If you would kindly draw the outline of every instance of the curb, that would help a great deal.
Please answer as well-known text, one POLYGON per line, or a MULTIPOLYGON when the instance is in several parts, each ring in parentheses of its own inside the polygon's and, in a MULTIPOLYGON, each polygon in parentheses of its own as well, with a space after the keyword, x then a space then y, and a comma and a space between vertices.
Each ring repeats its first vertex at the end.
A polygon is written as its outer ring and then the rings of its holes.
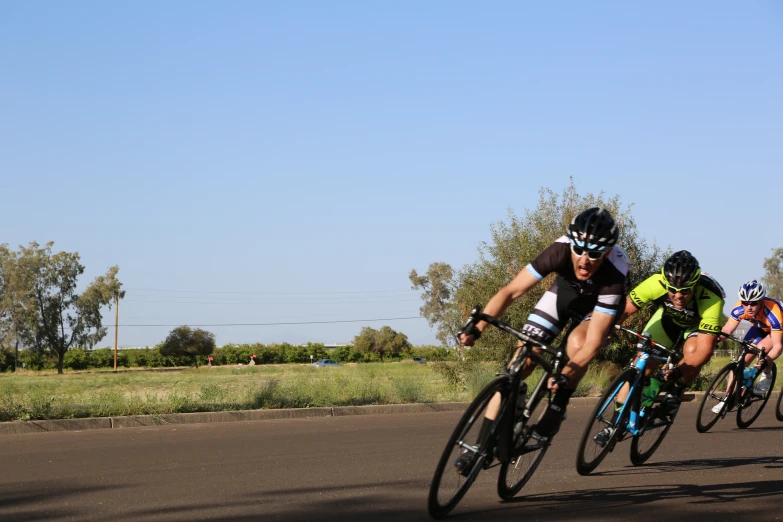
MULTIPOLYGON (((100 429, 115 429, 151 426, 232 422, 263 420, 309 418, 393 414, 426 413, 452 411, 464 411, 470 402, 449 402, 445 403, 427 403, 329 407, 267 410, 246 410, 234 411, 104 417, 92 418, 0 422, 0 435, 6 435, 100 429)), ((572 406, 586 406, 595 405, 598 401, 599 397, 574 397, 568 403, 572 406)), ((691 392, 684 395, 683 402, 690 402, 701 398, 705 392, 691 392)), ((780 392, 772 392, 770 400, 776 399, 780 392)))
POLYGON ((5 435, 100 429, 114 429, 150 426, 248 421, 257 420, 287 419, 389 414, 424 413, 451 411, 463 411, 469 403, 455 402, 453 403, 428 403, 308 408, 268 410, 250 410, 152 415, 145 415, 28 421, 16 421, 0 423, 0 435, 5 435))

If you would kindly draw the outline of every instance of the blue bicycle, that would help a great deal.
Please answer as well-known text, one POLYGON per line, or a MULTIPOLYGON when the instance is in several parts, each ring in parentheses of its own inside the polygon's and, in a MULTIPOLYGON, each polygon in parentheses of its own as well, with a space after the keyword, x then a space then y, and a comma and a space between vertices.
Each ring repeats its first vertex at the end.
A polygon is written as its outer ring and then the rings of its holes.
POLYGON ((646 462, 658 448, 671 427, 683 395, 682 391, 675 396, 669 396, 665 405, 662 400, 672 385, 665 383, 657 390, 651 392, 654 396, 643 397, 643 389, 650 379, 645 376, 645 369, 652 360, 666 362, 656 377, 659 381, 663 381, 662 370, 682 359, 679 354, 652 340, 648 334, 644 335, 616 324, 615 329, 631 334, 638 339, 637 348, 638 356, 634 362, 617 376, 599 400, 582 435, 577 456, 576 470, 582 475, 591 474, 618 442, 632 437, 630 459, 635 466, 646 462), (628 390, 627 399, 621 404, 615 400, 623 389, 628 390))

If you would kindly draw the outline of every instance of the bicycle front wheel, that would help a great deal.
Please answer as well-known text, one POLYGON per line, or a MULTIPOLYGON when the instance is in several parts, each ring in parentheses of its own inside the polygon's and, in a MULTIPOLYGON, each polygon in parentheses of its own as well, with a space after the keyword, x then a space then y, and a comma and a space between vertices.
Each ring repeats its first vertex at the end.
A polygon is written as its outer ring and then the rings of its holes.
POLYGON ((772 362, 771 376, 769 380, 768 386, 763 393, 757 394, 755 389, 764 374, 761 371, 756 377, 753 384, 743 391, 743 396, 738 407, 736 422, 739 428, 743 429, 747 428, 758 418, 769 399, 773 390, 776 378, 776 366, 772 362))
POLYGON ((732 405, 731 395, 733 395, 736 384, 736 379, 732 379, 733 373, 737 366, 737 362, 730 362, 719 371, 715 376, 701 399, 696 421, 696 425, 698 433, 704 433, 711 429, 732 405))
POLYGON ((775 414, 778 421, 783 421, 783 402, 782 404, 783 396, 783 391, 781 391, 780 393, 779 391, 778 399, 776 403, 775 414))
POLYGON ((435 518, 443 517, 451 511, 463 497, 475 480, 479 473, 492 458, 488 450, 492 445, 487 442, 494 439, 494 425, 486 441, 479 441, 479 435, 487 407, 494 395, 500 393, 504 403, 509 393, 509 380, 506 375, 495 379, 482 390, 466 410, 448 441, 437 466, 430 487, 428 499, 428 509, 431 516, 435 518), (470 457, 467 464, 457 468, 456 461, 464 455, 470 457))
MULTIPOLYGON (((533 427, 526 424, 515 426, 514 446, 510 461, 502 464, 499 473, 497 490, 500 497, 505 500, 513 498, 524 486, 532 476, 540 463, 549 447, 549 443, 544 443, 531 437, 533 427)), ((548 392, 543 388, 533 403, 533 411, 537 407, 546 408, 550 402, 542 399, 548 392)), ((531 418, 536 417, 540 411, 531 413, 531 418)))
MULTIPOLYGON (((633 465, 640 465, 646 462, 650 458, 660 445, 673 424, 674 415, 665 411, 661 402, 656 402, 652 407, 646 409, 645 414, 644 424, 638 435, 632 438, 630 453, 630 459, 633 465)), ((677 399, 679 404, 682 399, 682 395, 677 399)))
MULTIPOLYGON (((631 385, 639 372, 634 368, 628 368, 618 375, 604 393, 598 402, 583 433, 578 450, 576 467, 579 475, 588 475, 597 467, 613 447, 621 430, 615 429, 609 438, 600 443, 596 439, 601 432, 607 428, 614 428, 625 425, 629 408, 627 408, 622 418, 613 423, 612 419, 615 408, 615 398, 625 384, 631 385)), ((628 399, 632 398, 629 393, 628 399)))

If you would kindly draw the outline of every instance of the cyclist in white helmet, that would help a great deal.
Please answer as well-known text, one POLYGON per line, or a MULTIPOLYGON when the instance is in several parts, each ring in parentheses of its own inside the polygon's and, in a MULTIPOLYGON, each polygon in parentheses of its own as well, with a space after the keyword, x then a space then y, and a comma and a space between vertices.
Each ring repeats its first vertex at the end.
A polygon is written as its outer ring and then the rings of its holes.
MULTIPOLYGON (((766 291, 763 285, 756 280, 746 282, 740 287, 738 292, 739 300, 732 309, 727 322, 722 328, 722 332, 726 334, 732 334, 742 320, 750 322, 751 326, 744 338, 758 347, 766 349, 767 355, 764 373, 754 389, 754 394, 763 395, 767 391, 770 382, 772 361, 778 358, 783 351, 783 306, 780 302, 766 296, 766 291)), ((755 356, 749 353, 744 361, 747 366, 755 356)), ((725 403, 720 403, 712 410, 718 413, 725 403)))

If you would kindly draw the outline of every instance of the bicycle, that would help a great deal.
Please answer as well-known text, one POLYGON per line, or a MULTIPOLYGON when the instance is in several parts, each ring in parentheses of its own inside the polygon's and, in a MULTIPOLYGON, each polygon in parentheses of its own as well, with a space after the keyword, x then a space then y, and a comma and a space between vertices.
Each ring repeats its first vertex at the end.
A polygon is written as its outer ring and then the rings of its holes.
MULTIPOLYGON (((447 443, 436 468, 429 491, 428 510, 432 518, 441 518, 450 512, 461 500, 482 470, 490 469, 496 459, 500 466, 497 488, 498 495, 505 500, 512 499, 530 479, 546 453, 553 437, 545 442, 532 438, 533 426, 528 426, 528 422, 538 406, 546 398, 547 408, 553 397, 546 383, 551 376, 557 379, 568 360, 565 350, 556 349, 535 340, 504 322, 481 311, 481 306, 471 310, 470 317, 460 333, 469 332, 478 321, 483 321, 514 336, 523 343, 506 365, 506 369, 481 390, 460 419, 447 443), (544 370, 528 399, 520 402, 520 392, 525 393, 528 388, 521 378, 520 371, 527 360, 532 360, 544 370), (488 406, 497 393, 500 397, 499 412, 484 440, 478 440, 478 434, 488 406), (458 471, 454 463, 464 451, 476 456, 468 467, 458 471), (541 353, 534 351, 533 346, 552 356, 551 361, 541 353)), ((572 325, 567 331, 567 336, 575 325, 573 320, 572 325)))
POLYGON ((759 370, 749 382, 745 382, 744 374, 745 368, 745 356, 750 353, 758 356, 759 360, 765 359, 766 351, 762 348, 756 348, 750 342, 744 341, 729 335, 721 334, 725 337, 740 344, 741 348, 736 358, 727 364, 715 375, 701 400, 697 416, 696 426, 699 433, 705 433, 736 407, 736 422, 738 427, 742 429, 749 427, 759 416, 770 397, 774 386, 777 372, 774 362, 770 361, 772 375, 770 384, 764 394, 760 395, 753 392, 756 383, 763 373, 759 370), (716 412, 719 404, 725 405, 716 412))
MULTIPOLYGON (((783 404, 781 400, 783 399, 783 392, 779 392, 778 399, 776 404, 775 413, 776 417, 778 421, 783 421, 783 404)), ((770 386, 771 390, 772 386, 770 386)))
POLYGON ((683 391, 674 397, 675 407, 670 409, 674 414, 666 412, 659 398, 669 391, 673 384, 665 382, 658 391, 651 405, 647 407, 642 404, 642 393, 646 382, 645 369, 652 359, 666 362, 656 377, 663 381, 663 370, 680 361, 681 355, 652 340, 649 334, 642 334, 619 325, 614 325, 616 330, 627 332, 638 339, 637 348, 638 356, 635 363, 627 367, 615 378, 599 400, 582 435, 577 455, 576 467, 579 475, 589 475, 614 448, 618 442, 631 438, 630 459, 634 465, 640 465, 647 461, 658 448, 671 427, 678 407, 682 399, 683 391), (625 384, 629 385, 629 391, 626 399, 620 410, 615 414, 615 399, 625 384), (612 432, 603 432, 609 435, 607 440, 597 436, 608 427, 612 432))

